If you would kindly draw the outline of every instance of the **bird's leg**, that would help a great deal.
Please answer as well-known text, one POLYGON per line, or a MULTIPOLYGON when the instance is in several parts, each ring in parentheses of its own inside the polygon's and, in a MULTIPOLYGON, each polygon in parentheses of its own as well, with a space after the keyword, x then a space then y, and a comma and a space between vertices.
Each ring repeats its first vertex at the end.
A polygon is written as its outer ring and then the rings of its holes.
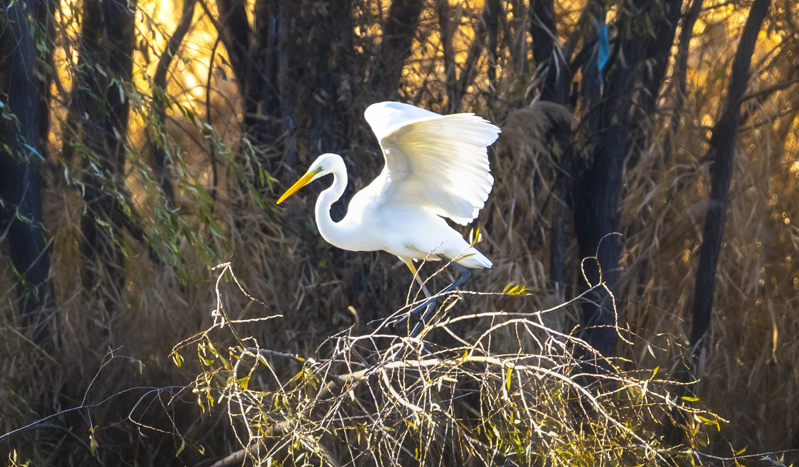
POLYGON ((408 260, 405 264, 407 265, 413 274, 415 279, 420 286, 427 299, 431 298, 432 296, 425 284, 418 273, 418 271, 413 264, 412 260, 408 260))
POLYGON ((419 284, 426 298, 425 302, 413 309, 401 319, 392 324, 401 324, 406 321, 410 321, 411 317, 417 313, 423 308, 427 308, 424 314, 426 316, 430 314, 436 306, 436 300, 430 292, 419 274, 419 272, 413 264, 413 260, 408 260, 407 264, 413 274, 413 276, 419 284))
MULTIPOLYGON (((438 295, 444 294, 462 285, 468 281, 471 277, 471 273, 469 269, 454 261, 449 262, 461 272, 461 276, 452 283, 440 291, 438 295)), ((441 257, 445 260, 448 259, 441 257)))
POLYGON ((386 321, 389 325, 394 326, 399 325, 407 321, 413 314, 418 312, 421 309, 427 307, 429 312, 436 306, 436 300, 429 291, 420 276, 411 259, 405 262, 405 263, 413 274, 415 279, 420 286, 427 300, 423 303, 410 311, 410 312, 386 321))
MULTIPOLYGON (((432 296, 425 286, 412 262, 409 261, 405 263, 413 273, 417 281, 421 286, 427 298, 426 301, 412 309, 410 312, 386 321, 387 325, 394 326, 399 325, 406 322, 423 310, 425 310, 419 321, 415 325, 409 335, 414 338, 423 328, 435 308, 438 296, 445 294, 454 289, 461 286, 470 279, 471 273, 469 269, 454 261, 449 262, 462 272, 460 277, 439 292, 436 296, 432 296)), ((445 261, 449 261, 446 257, 440 257, 445 261)))
MULTIPOLYGON (((414 276, 422 289, 427 299, 424 303, 411 310, 398 324, 403 323, 406 319, 410 323, 410 318, 421 309, 426 308, 424 316, 428 316, 437 305, 437 301, 429 291, 419 275, 411 259, 406 263, 414 274, 414 276)), ((418 322, 413 331, 417 333, 416 328, 419 324, 418 322)), ((414 332, 411 332, 411 337, 415 336, 414 332)))
MULTIPOLYGON (((440 291, 438 295, 444 294, 462 285, 470 279, 471 273, 468 268, 467 268, 454 261, 449 262, 461 271, 461 276, 452 283, 440 291)), ((431 305, 426 310, 410 334, 410 337, 416 337, 418 334, 424 327, 431 314, 435 304, 435 299, 433 297, 431 305)), ((414 309, 409 313, 409 317, 421 310, 426 304, 426 303, 414 309)), ((447 261, 447 258, 442 257, 442 260, 447 261)))

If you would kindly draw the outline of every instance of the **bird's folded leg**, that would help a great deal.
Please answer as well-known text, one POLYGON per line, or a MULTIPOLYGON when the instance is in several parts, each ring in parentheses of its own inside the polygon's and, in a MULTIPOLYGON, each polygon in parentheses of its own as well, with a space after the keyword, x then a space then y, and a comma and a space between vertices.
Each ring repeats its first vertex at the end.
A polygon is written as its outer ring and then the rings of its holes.
MULTIPOLYGON (((424 302, 412 309, 408 312, 382 321, 386 324, 393 327, 412 322, 412 318, 416 317, 423 309, 424 312, 419 320, 415 324, 409 335, 411 338, 417 336, 421 331, 431 316, 437 304, 437 297, 447 293, 456 288, 461 286, 470 279, 471 273, 469 269, 454 261, 449 262, 462 272, 460 277, 443 289, 435 296, 431 296, 412 263, 406 263, 414 274, 414 276, 421 286, 427 298, 424 302)), ((450 261, 446 258, 442 257, 443 261, 450 261)))
POLYGON ((375 320, 370 322, 369 325, 380 323, 384 323, 389 326, 392 327, 398 326, 408 322, 411 317, 417 315, 423 309, 427 309, 424 316, 427 316, 435 307, 437 303, 437 298, 431 297, 409 311, 389 318, 375 320))
POLYGON ((410 312, 403 313, 397 316, 391 317, 384 319, 380 319, 369 322, 369 325, 385 323, 384 324, 393 327, 405 323, 411 315, 417 313, 422 308, 428 306, 435 306, 435 299, 430 300, 432 295, 427 288, 424 282, 421 278, 416 268, 411 260, 401 258, 413 274, 414 278, 421 288, 427 300, 421 305, 412 309, 410 312))
MULTIPOLYGON (((427 308, 409 335, 411 337, 416 337, 426 324, 432 313, 432 312, 436 305, 435 298, 433 298, 412 310, 408 315, 408 319, 417 312, 427 305, 427 308)), ((454 261, 450 263, 460 270, 461 276, 456 280, 438 293, 439 296, 444 294, 462 285, 470 279, 471 273, 468 268, 465 267, 454 261)), ((447 259, 442 257, 445 261, 447 259)))
POLYGON ((463 266, 455 261, 449 262, 461 272, 461 276, 459 278, 439 292, 438 295, 444 294, 456 288, 461 286, 469 280, 471 276, 471 271, 467 268, 463 266))

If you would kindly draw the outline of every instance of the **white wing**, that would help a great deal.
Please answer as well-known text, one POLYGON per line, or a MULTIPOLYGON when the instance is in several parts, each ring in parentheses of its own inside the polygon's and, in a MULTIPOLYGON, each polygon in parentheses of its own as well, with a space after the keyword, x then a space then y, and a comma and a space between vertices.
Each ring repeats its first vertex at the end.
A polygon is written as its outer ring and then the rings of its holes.
POLYGON ((384 171, 378 179, 391 186, 389 191, 399 198, 413 202, 424 202, 425 206, 442 217, 447 217, 464 226, 473 220, 484 205, 493 185, 486 148, 497 139, 500 129, 482 118, 471 114, 457 114, 444 116, 409 105, 395 102, 384 102, 371 105, 365 112, 365 117, 378 138, 386 160, 384 171))

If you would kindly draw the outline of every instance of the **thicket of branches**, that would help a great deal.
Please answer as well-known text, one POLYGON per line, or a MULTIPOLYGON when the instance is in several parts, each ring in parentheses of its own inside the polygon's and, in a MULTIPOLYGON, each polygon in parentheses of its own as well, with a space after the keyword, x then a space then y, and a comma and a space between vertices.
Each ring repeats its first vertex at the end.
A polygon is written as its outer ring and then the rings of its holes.
MULTIPOLYGON (((4 1, 0 21, 0 250, 3 318, 0 330, 0 430, 0 452, 21 463, 86 462, 86 449, 103 463, 158 464, 222 459, 232 452, 294 463, 355 463, 523 464, 727 462, 699 456, 698 451, 728 459, 743 448, 764 452, 799 448, 799 415, 792 401, 799 388, 797 232, 799 6, 786 0, 757 0, 741 3, 669 0, 612 2, 381 0, 185 0, 180 4, 112 0, 4 1), (444 303, 439 320, 420 339, 403 339, 366 323, 395 312, 410 300, 412 278, 386 253, 348 253, 328 246, 315 231, 311 207, 324 181, 278 209, 276 196, 323 151, 343 154, 352 183, 332 214, 340 219, 352 194, 370 182, 383 166, 380 150, 361 114, 369 104, 392 98, 443 113, 477 112, 504 130, 490 157, 496 186, 477 223, 495 268, 476 274, 462 300, 444 303), (229 261, 226 279, 247 293, 221 293, 210 267, 229 261), (172 348, 178 341, 199 352, 196 359, 172 348), (715 417, 692 408, 698 397, 715 417)), ((435 289, 447 276, 423 267, 435 289)))

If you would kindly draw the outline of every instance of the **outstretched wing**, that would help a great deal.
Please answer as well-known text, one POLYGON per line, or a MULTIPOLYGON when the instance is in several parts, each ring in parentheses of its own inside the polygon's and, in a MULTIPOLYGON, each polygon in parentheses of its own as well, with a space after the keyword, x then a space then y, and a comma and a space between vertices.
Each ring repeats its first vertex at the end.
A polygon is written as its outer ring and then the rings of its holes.
POLYGON ((365 111, 365 117, 378 138, 386 160, 386 165, 380 178, 391 185, 390 190, 395 196, 414 202, 423 202, 426 207, 442 217, 447 217, 464 226, 474 219, 485 203, 493 185, 486 148, 497 139, 500 129, 482 118, 471 114, 457 114, 444 116, 409 105, 395 102, 384 102, 372 105, 365 111))

